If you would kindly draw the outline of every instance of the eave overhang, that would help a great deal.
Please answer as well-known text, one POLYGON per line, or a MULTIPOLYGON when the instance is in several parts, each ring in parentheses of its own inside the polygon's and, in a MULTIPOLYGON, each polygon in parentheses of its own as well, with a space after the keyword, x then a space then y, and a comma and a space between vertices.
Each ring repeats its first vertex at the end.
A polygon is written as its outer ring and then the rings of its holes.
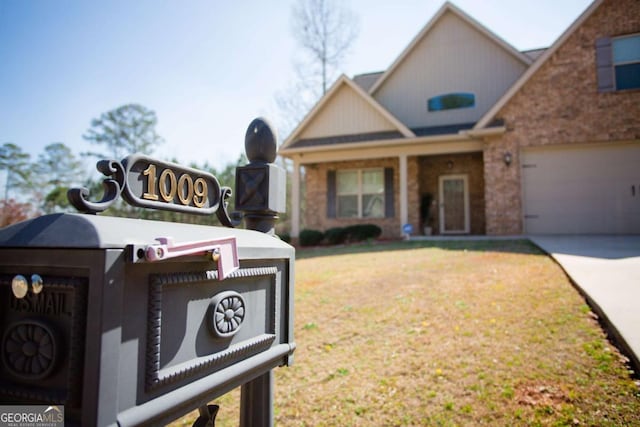
POLYGON ((485 140, 498 136, 507 131, 504 126, 495 127, 476 130, 466 130, 453 134, 405 138, 400 138, 318 146, 291 148, 283 148, 278 152, 282 156, 291 159, 301 164, 333 161, 396 157, 400 155, 425 155, 448 154, 482 151, 485 140))

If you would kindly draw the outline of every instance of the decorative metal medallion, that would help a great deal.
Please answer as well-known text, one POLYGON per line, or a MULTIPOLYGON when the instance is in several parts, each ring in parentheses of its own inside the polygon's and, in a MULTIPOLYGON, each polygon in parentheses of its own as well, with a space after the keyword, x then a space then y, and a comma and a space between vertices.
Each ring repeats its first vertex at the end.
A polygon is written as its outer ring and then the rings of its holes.
POLYGON ((226 291, 218 294, 213 298, 210 304, 210 328, 216 337, 225 338, 229 338, 237 333, 244 320, 246 312, 244 300, 241 295, 233 291, 226 291))
POLYGON ((7 369, 13 374, 18 377, 30 380, 44 379, 50 374, 56 364, 57 354, 57 344, 54 335, 49 327, 37 321, 20 321, 10 326, 4 336, 2 343, 2 359, 7 369))

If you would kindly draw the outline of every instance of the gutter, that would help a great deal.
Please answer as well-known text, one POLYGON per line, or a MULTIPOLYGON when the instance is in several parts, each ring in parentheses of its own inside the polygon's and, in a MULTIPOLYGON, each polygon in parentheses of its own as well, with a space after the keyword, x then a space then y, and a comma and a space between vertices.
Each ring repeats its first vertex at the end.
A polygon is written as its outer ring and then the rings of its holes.
POLYGON ((277 154, 286 157, 298 154, 337 151, 343 150, 388 147, 394 145, 399 147, 404 146, 410 146, 424 144, 471 140, 477 140, 487 137, 503 135, 506 131, 506 126, 488 128, 463 130, 455 134, 438 135, 410 138, 399 138, 379 140, 368 142, 361 142, 334 144, 320 145, 296 148, 281 148, 277 154))
POLYGON ((475 129, 475 128, 468 130, 460 131, 460 133, 465 135, 472 139, 476 139, 480 138, 480 139, 488 137, 497 136, 503 135, 507 130, 505 126, 500 126, 498 127, 485 128, 475 129))
POLYGON ((399 138, 380 140, 369 142, 360 142, 352 143, 332 144, 295 148, 285 148, 277 153, 283 156, 312 152, 335 151, 353 149, 382 147, 394 145, 402 146, 403 145, 414 145, 426 143, 434 143, 465 140, 470 138, 466 135, 460 133, 456 134, 442 135, 424 137, 410 138, 399 138))

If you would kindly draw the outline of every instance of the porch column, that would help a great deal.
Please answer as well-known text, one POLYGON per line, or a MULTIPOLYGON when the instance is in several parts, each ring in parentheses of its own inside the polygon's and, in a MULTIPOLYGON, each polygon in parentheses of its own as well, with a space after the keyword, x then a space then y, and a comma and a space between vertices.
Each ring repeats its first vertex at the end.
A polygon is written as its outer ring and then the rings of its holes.
POLYGON ((399 178, 400 200, 400 232, 402 236, 404 233, 402 229, 403 225, 408 223, 408 183, 407 160, 407 154, 399 155, 399 178))
POLYGON ((296 239, 299 237, 300 225, 300 165, 298 159, 293 159, 293 168, 291 205, 291 237, 296 239))

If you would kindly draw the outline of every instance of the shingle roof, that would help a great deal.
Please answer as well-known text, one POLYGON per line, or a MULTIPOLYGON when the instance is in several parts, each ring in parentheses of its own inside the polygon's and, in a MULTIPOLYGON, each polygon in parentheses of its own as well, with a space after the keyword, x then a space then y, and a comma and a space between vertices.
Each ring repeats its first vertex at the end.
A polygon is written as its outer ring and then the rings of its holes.
POLYGON ((438 135, 455 134, 462 130, 472 129, 475 124, 473 121, 472 123, 456 124, 450 125, 436 126, 416 128, 411 129, 416 136, 431 136, 438 135))
MULTIPOLYGON (((317 146, 338 145, 336 144, 367 142, 389 139, 396 139, 405 138, 399 131, 384 131, 383 132, 365 133, 360 134, 340 135, 316 138, 307 138, 296 141, 289 146, 291 148, 299 148, 317 146)), ((450 125, 415 128, 411 129, 417 137, 456 134, 460 131, 465 130, 472 129, 475 123, 465 123, 450 125)))
POLYGON ((353 81, 365 91, 369 92, 368 91, 375 83, 385 72, 382 71, 378 72, 374 72, 356 75, 353 77, 353 81))
POLYGON ((395 139, 404 137, 399 131, 385 131, 383 132, 368 133, 347 135, 341 135, 317 138, 309 138, 296 141, 289 146, 289 148, 298 148, 316 146, 322 146, 346 143, 350 143, 365 142, 374 140, 395 139))
POLYGON ((534 49, 523 51, 521 52, 530 58, 535 61, 535 60, 543 54, 547 49, 548 48, 537 48, 539 49, 534 49))

